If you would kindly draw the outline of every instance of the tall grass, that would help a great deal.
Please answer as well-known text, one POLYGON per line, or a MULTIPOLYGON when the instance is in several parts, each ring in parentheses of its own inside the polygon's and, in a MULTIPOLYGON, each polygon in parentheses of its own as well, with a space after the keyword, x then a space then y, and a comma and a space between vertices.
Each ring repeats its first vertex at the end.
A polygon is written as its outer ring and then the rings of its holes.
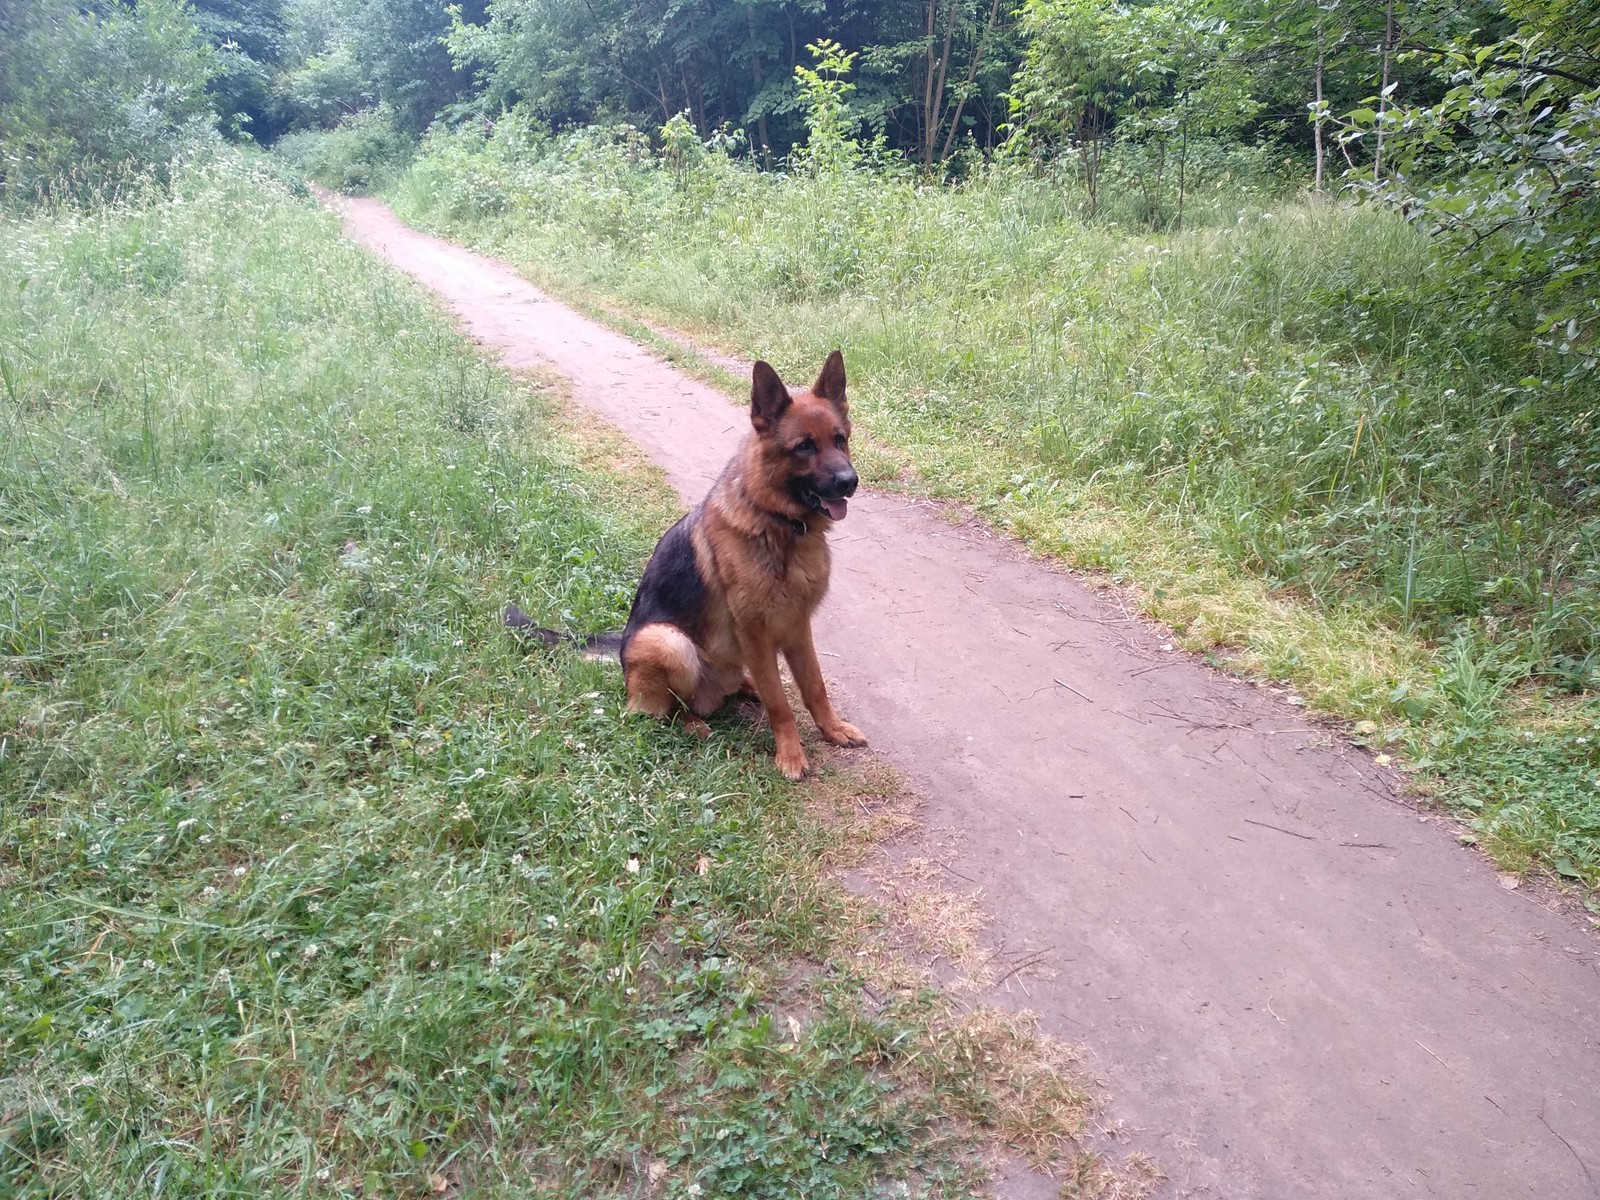
POLYGON ((1537 856, 1562 873, 1600 880, 1591 693, 1600 679, 1599 387, 1535 350, 1506 316, 1476 311, 1430 244, 1395 215, 1313 199, 1270 201, 1215 179, 1190 211, 1204 222, 1178 234, 1145 234, 1108 219, 1086 224, 1071 184, 990 168, 951 188, 892 173, 764 174, 712 153, 688 164, 659 162, 640 138, 594 130, 551 141, 504 134, 436 138, 392 193, 404 215, 514 260, 548 285, 662 319, 713 342, 794 362, 841 343, 848 349, 863 427, 887 447, 881 462, 926 490, 967 499, 1045 548, 1142 585, 1149 605, 1197 647, 1221 651, 1241 666, 1295 682, 1318 707, 1380 728, 1480 817, 1478 828, 1507 865, 1523 869, 1537 856), (1495 683, 1495 711, 1538 709, 1540 763, 1525 763, 1526 739, 1458 702, 1450 674, 1459 660, 1495 683))
POLYGON ((985 1122, 988 1049, 971 1041, 944 1063, 915 989, 869 1008, 847 965, 789 978, 796 955, 826 961, 854 919, 815 873, 830 838, 766 766, 758 734, 733 720, 709 744, 624 718, 615 672, 567 657, 525 656, 496 624, 507 597, 576 628, 619 623, 641 560, 670 513, 663 494, 587 469, 539 390, 487 366, 423 295, 338 238, 333 220, 263 176, 225 162, 181 172, 170 199, 0 224, 0 1003, 0 1196, 626 1195, 863 1196, 885 1174, 910 1176, 926 1194, 961 1194, 983 1171, 950 1113, 985 1122))

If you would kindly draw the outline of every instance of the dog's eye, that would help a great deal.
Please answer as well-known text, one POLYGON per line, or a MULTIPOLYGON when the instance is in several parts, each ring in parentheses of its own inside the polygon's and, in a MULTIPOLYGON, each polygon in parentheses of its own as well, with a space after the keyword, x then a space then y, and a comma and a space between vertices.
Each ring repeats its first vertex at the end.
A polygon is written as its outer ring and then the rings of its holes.
POLYGON ((816 451, 816 445, 812 439, 808 438, 793 446, 792 454, 814 454, 816 451))
POLYGON ((834 440, 836 447, 842 450, 846 448, 848 439, 843 433, 836 433, 834 440))

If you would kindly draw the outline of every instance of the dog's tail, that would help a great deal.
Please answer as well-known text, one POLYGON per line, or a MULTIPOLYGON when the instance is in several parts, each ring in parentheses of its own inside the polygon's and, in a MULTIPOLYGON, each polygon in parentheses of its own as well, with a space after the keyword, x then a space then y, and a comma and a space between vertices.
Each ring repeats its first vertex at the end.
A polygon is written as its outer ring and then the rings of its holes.
POLYGON ((508 603, 503 615, 503 623, 508 628, 535 639, 549 647, 571 645, 581 648, 585 656, 603 661, 620 661, 623 635, 619 632, 585 635, 578 635, 537 626, 515 603, 508 603))

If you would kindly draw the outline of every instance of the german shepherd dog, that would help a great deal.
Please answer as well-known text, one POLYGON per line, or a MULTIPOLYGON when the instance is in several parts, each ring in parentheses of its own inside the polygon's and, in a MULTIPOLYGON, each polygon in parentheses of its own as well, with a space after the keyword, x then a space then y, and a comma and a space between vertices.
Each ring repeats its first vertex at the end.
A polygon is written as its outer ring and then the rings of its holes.
POLYGON ((811 389, 790 391, 766 361, 754 363, 749 432, 705 499, 663 535, 648 563, 623 632, 578 638, 537 627, 512 604, 504 614, 507 625, 526 629, 548 645, 577 640, 591 650, 620 652, 630 710, 680 722, 700 737, 710 736, 704 719, 736 692, 753 693, 765 708, 776 742, 776 766, 789 780, 800 780, 809 769, 777 665, 781 652, 822 737, 838 746, 865 746, 864 734, 837 714, 830 702, 812 640, 811 620, 829 585, 830 554, 825 535, 835 522, 843 520, 859 481, 849 454, 850 425, 843 354, 834 349, 811 389))

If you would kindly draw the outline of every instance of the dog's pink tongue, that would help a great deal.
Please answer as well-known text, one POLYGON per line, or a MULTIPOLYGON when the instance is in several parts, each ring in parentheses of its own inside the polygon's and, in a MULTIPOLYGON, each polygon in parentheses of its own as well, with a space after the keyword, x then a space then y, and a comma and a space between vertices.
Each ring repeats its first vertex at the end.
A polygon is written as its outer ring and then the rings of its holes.
POLYGON ((835 498, 822 498, 822 504, 825 512, 832 520, 837 521, 843 520, 847 514, 848 500, 842 497, 835 498))

